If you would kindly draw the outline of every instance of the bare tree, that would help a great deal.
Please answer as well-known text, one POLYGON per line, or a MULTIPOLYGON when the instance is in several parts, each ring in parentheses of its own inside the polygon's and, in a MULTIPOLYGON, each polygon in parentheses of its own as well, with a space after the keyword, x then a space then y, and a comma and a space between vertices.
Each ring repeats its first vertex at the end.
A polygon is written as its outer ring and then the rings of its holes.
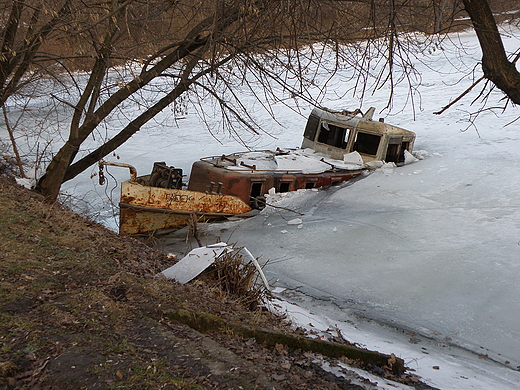
POLYGON ((36 71, 35 66, 42 61, 44 54, 41 50, 42 46, 50 34, 54 33, 63 27, 63 24, 68 22, 72 9, 70 0, 59 2, 53 6, 43 7, 37 2, 32 3, 19 0, 5 1, 1 3, 2 19, 3 30, 1 35, 0 60, 0 105, 4 104, 8 98, 18 91, 21 87, 33 81, 40 73, 36 71))
MULTIPOLYGON (((38 188, 50 201, 56 198, 62 183, 74 177, 125 142, 151 119, 183 95, 202 93, 212 96, 219 104, 227 120, 238 122, 251 131, 261 131, 255 125, 246 108, 236 99, 232 102, 220 96, 223 90, 233 97, 232 79, 247 83, 250 75, 265 86, 267 95, 274 82, 291 94, 313 99, 306 95, 306 88, 313 80, 305 78, 305 68, 309 62, 320 61, 323 53, 311 51, 304 56, 298 50, 302 45, 320 41, 334 44, 358 42, 367 38, 380 39, 379 19, 372 24, 378 28, 367 30, 360 28, 368 6, 363 3, 346 6, 342 1, 252 0, 216 0, 202 3, 191 1, 177 2, 163 12, 173 19, 184 22, 171 33, 172 41, 150 53, 133 79, 103 98, 99 93, 102 84, 106 82, 110 62, 120 50, 117 40, 133 6, 130 0, 125 8, 120 2, 106 1, 107 12, 112 15, 104 24, 104 35, 102 39, 96 37, 91 46, 95 48, 95 59, 88 82, 76 104, 71 104, 74 110, 68 140, 51 161, 44 176, 40 179, 38 188), (169 90, 163 89, 157 100, 152 102, 141 112, 135 114, 119 132, 87 155, 75 161, 82 144, 96 129, 126 101, 136 96, 159 78, 171 80, 169 90), (287 71, 286 78, 281 77, 275 67, 287 71), (289 84, 286 79, 295 79, 297 83, 289 84)), ((388 11, 386 3, 379 11, 378 18, 388 11)))
MULTIPOLYGON (((440 34, 457 28, 456 16, 461 14, 463 4, 472 18, 484 51, 484 74, 516 102, 518 90, 517 71, 508 59, 496 33, 496 24, 491 13, 483 7, 488 0, 354 0, 215 0, 207 1, 185 0, 152 0, 145 2, 134 0, 60 0, 49 5, 39 0, 12 0, 1 2, 0 103, 3 107, 10 97, 38 76, 52 77, 72 88, 73 93, 52 95, 70 114, 68 137, 65 143, 53 157, 38 184, 38 189, 51 201, 55 200, 63 183, 75 177, 97 161, 115 150, 164 109, 188 96, 194 99, 210 96, 220 106, 224 124, 236 123, 253 132, 262 131, 236 96, 236 87, 245 88, 253 81, 265 86, 264 98, 275 100, 279 97, 273 86, 316 104, 316 97, 306 93, 315 80, 311 69, 327 67, 331 77, 340 66, 351 66, 358 81, 356 88, 365 89, 369 77, 375 77, 374 89, 386 84, 391 87, 401 80, 396 79, 396 68, 401 68, 405 78, 413 76, 416 43, 411 33, 440 34), (84 143, 123 110, 123 106, 130 100, 138 101, 141 109, 125 113, 125 121, 93 150, 84 151, 84 143), (323 45, 329 46, 336 54, 335 62, 325 62, 323 45), (380 61, 382 56, 384 60, 375 75, 370 74, 373 61, 380 61), (156 97, 150 99, 145 96, 152 89, 156 97), (125 74, 115 75, 115 69, 127 70, 125 74), (87 81, 77 70, 87 70, 87 81), (68 81, 61 80, 67 74, 68 81)), ((227 130, 236 131, 230 124, 227 130)))
POLYGON ((62 22, 66 22, 71 10, 69 1, 62 2, 54 7, 50 6, 44 9, 29 3, 18 0, 16 1, 4 1, 0 3, 0 12, 2 24, 0 54, 0 102, 6 127, 21 176, 25 177, 24 171, 13 128, 9 122, 5 102, 24 87, 38 80, 41 75, 40 68, 36 67, 39 61, 38 56, 42 57, 41 46, 51 34, 61 27, 62 22))

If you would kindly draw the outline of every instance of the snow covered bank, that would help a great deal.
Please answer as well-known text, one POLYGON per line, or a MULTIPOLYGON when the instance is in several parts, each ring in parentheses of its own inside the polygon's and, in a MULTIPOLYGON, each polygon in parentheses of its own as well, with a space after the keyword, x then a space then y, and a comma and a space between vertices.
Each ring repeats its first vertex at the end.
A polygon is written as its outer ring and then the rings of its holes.
MULTIPOLYGON (((278 295, 281 299, 273 301, 273 307, 281 314, 285 315, 295 326, 299 326, 318 337, 341 337, 362 347, 388 354, 392 353, 404 359, 406 366, 424 382, 433 387, 445 390, 487 390, 491 389, 512 390, 517 389, 520 378, 520 374, 506 367, 498 365, 484 358, 475 361, 475 356, 471 353, 452 346, 446 341, 438 341, 425 338, 411 332, 400 331, 366 320, 355 315, 332 309, 330 305, 324 310, 324 303, 294 291, 281 289, 278 295)), ((408 386, 373 376, 364 371, 345 366, 347 372, 354 370, 360 377, 368 379, 377 385, 376 389, 411 389, 408 386)), ((341 369, 330 369, 337 375, 341 375, 341 369)))

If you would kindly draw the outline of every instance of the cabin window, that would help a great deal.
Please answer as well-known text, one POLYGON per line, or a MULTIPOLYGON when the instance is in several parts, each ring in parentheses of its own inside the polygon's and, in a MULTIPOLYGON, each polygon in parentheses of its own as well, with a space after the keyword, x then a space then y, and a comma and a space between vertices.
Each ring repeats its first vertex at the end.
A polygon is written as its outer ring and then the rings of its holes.
POLYGON ((320 131, 318 137, 318 142, 322 143, 339 148, 346 149, 350 129, 334 125, 323 121, 320 127, 320 131))
POLYGON ((384 161, 389 162, 399 163, 400 157, 400 145, 398 144, 390 144, 388 145, 387 154, 384 161))
POLYGON ((386 156, 385 159, 386 162, 393 162, 397 164, 401 164, 405 162, 404 152, 408 149, 410 145, 410 141, 403 141, 401 137, 394 137, 390 138, 386 156))
POLYGON ((354 150, 364 154, 371 155, 376 155, 379 147, 381 136, 373 134, 361 132, 358 132, 356 138, 354 146, 354 150))
POLYGON ((251 198, 255 198, 262 195, 262 190, 263 182, 252 182, 251 185, 251 191, 250 196, 251 198))
POLYGON ((315 182, 306 182, 305 185, 305 189, 311 189, 315 187, 315 182))
POLYGON ((281 193, 286 192, 290 192, 291 182, 280 182, 279 192, 281 193))
POLYGON ((304 138, 306 138, 314 142, 318 128, 320 119, 319 117, 312 115, 310 115, 308 119, 304 133, 304 138))

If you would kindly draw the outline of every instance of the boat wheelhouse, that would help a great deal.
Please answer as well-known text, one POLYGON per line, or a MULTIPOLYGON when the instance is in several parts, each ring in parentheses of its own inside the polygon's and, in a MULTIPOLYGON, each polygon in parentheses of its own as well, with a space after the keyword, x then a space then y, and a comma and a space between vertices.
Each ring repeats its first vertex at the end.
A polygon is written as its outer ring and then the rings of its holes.
POLYGON ((344 155, 353 152, 359 152, 365 164, 372 161, 382 161, 399 165, 404 164, 406 152, 412 153, 415 137, 415 133, 384 122, 382 118, 377 121, 372 120, 375 109, 371 107, 365 114, 360 115, 361 110, 336 112, 317 108, 313 109, 308 119, 301 148, 309 148, 318 153, 323 153, 337 159, 342 159, 344 155))

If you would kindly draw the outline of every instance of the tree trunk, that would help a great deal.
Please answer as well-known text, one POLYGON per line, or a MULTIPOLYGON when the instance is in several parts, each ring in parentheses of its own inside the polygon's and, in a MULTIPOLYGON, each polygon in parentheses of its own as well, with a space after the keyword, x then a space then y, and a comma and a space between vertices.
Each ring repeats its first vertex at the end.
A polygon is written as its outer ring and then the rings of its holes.
POLYGON ((62 147, 59 151, 53 158, 51 162, 47 168, 46 172, 38 182, 36 190, 45 196, 45 199, 50 202, 54 202, 57 198, 67 170, 71 163, 73 158, 79 150, 79 147, 74 145, 69 139, 62 147))
MULTIPOLYGON (((210 72, 210 68, 200 72, 195 76, 189 80, 181 81, 171 92, 167 94, 151 107, 132 121, 116 135, 97 149, 70 166, 67 170, 62 180, 65 182, 72 179, 81 173, 101 159, 115 150, 124 143, 138 131, 145 124, 189 89, 194 82, 204 75, 210 72)), ((187 66, 184 72, 187 76, 193 69, 198 62, 196 57, 187 66)))
POLYGON ((516 69, 515 64, 508 60, 495 20, 487 0, 463 0, 464 7, 471 19, 482 50, 482 66, 484 77, 492 82, 510 98, 513 103, 520 104, 520 72, 516 69))

